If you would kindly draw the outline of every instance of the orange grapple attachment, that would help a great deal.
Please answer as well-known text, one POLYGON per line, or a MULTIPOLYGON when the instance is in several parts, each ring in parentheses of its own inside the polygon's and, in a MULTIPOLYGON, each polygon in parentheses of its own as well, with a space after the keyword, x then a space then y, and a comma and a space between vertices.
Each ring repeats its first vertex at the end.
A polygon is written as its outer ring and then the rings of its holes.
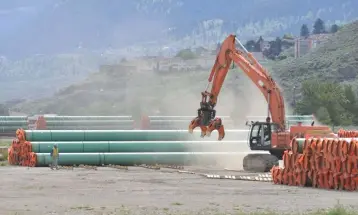
POLYGON ((206 132, 206 136, 210 136, 212 132, 212 131, 217 130, 219 135, 218 134, 218 139, 219 141, 223 139, 225 136, 224 124, 223 126, 222 124, 222 120, 219 118, 215 118, 209 125, 207 130, 206 132))
POLYGON ((200 127, 201 131, 201 137, 205 137, 205 135, 207 131, 208 128, 205 126, 200 126, 200 121, 202 120, 198 117, 194 118, 191 122, 189 126, 189 133, 191 133, 191 135, 196 127, 200 127))

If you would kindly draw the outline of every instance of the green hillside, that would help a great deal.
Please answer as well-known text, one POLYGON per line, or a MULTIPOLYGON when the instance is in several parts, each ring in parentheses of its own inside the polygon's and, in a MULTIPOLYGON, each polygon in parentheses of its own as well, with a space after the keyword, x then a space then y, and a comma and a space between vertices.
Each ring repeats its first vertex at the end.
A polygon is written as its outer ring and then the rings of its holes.
POLYGON ((315 113, 322 122, 326 124, 341 125, 349 125, 353 124, 358 125, 358 105, 357 101, 358 71, 358 20, 343 27, 341 30, 331 36, 325 43, 321 44, 311 52, 298 59, 290 58, 276 63, 273 68, 273 75, 283 88, 285 97, 291 103, 295 99, 297 102, 296 111, 301 114, 315 113))
POLYGON ((290 57, 284 60, 276 62, 273 67, 273 73, 276 79, 284 89, 287 99, 292 98, 293 86, 300 88, 303 81, 315 79, 322 81, 331 81, 341 83, 348 83, 356 86, 358 83, 358 21, 356 21, 343 27, 340 31, 334 34, 325 43, 317 45, 319 46, 311 52, 297 59, 290 57))

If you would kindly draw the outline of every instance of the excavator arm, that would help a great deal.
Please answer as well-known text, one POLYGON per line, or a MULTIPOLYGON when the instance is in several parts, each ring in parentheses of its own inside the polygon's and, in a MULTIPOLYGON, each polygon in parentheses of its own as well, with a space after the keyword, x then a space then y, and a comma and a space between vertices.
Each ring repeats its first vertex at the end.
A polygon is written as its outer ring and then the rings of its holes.
POLYGON ((217 103, 218 97, 226 77, 230 69, 230 65, 234 62, 252 81, 260 90, 264 96, 268 104, 268 115, 267 120, 268 124, 271 120, 278 125, 278 128, 281 132, 285 130, 285 110, 283 98, 277 85, 269 74, 259 63, 250 52, 247 51, 240 41, 237 40, 235 35, 229 35, 223 42, 217 55, 208 80, 208 84, 204 92, 202 92, 202 100, 200 103, 200 107, 198 110, 198 116, 192 120, 189 126, 189 131, 191 134, 196 127, 201 127, 201 137, 210 136, 211 132, 218 129, 219 136, 219 140, 223 139, 225 135, 224 127, 221 119, 216 117, 215 107, 217 103), (237 41, 240 48, 237 50, 235 41, 237 41))

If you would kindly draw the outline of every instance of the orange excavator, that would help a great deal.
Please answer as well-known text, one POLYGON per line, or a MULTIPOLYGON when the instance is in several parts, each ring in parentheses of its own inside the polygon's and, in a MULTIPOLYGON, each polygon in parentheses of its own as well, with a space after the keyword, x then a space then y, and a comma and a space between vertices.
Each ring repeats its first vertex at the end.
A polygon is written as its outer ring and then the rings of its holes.
POLYGON ((335 136, 328 126, 314 126, 314 121, 309 125, 303 125, 299 123, 288 128, 285 121, 285 106, 283 97, 279 88, 270 75, 254 57, 252 53, 248 52, 235 35, 229 35, 223 42, 217 55, 215 63, 211 71, 205 91, 201 93, 202 97, 196 118, 192 120, 189 126, 189 132, 192 133, 195 128, 200 127, 201 131, 201 137, 210 136, 211 132, 217 129, 219 136, 219 140, 223 139, 225 135, 224 126, 221 119, 216 117, 216 110, 214 109, 217 103, 219 93, 223 85, 225 77, 230 70, 230 66, 234 62, 251 80, 260 90, 267 102, 268 106, 268 114, 265 121, 253 121, 249 124, 250 128, 248 138, 248 143, 251 150, 269 151, 271 154, 250 154, 245 157, 243 161, 243 167, 245 171, 267 172, 281 160, 283 155, 284 151, 290 149, 290 142, 295 137, 330 137, 335 136), (235 41, 239 42, 236 45, 235 41))

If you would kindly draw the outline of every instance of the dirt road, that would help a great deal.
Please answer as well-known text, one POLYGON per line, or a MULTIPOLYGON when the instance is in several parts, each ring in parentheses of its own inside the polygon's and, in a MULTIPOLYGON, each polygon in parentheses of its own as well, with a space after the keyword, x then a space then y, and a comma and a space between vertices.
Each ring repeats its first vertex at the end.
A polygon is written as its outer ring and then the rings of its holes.
MULTIPOLYGON (((342 192, 274 185, 269 182, 253 182, 232 180, 206 179, 199 175, 180 174, 175 170, 168 169, 154 170, 138 167, 130 167, 128 171, 105 167, 94 170, 79 168, 71 170, 63 169, 56 171, 52 171, 48 168, 1 167, 0 172, 0 182, 1 186, 0 201, 1 214, 69 214, 73 215, 88 214, 179 214, 189 211, 196 212, 200 211, 204 214, 217 214, 217 212, 253 211, 270 209, 283 212, 296 211, 294 212, 331 207, 339 202, 347 206, 356 204, 357 193, 342 192)), ((210 168, 192 167, 188 170, 211 173, 221 173, 225 170, 217 170, 210 168)), ((236 172, 226 172, 226 174, 243 174, 236 172)))

